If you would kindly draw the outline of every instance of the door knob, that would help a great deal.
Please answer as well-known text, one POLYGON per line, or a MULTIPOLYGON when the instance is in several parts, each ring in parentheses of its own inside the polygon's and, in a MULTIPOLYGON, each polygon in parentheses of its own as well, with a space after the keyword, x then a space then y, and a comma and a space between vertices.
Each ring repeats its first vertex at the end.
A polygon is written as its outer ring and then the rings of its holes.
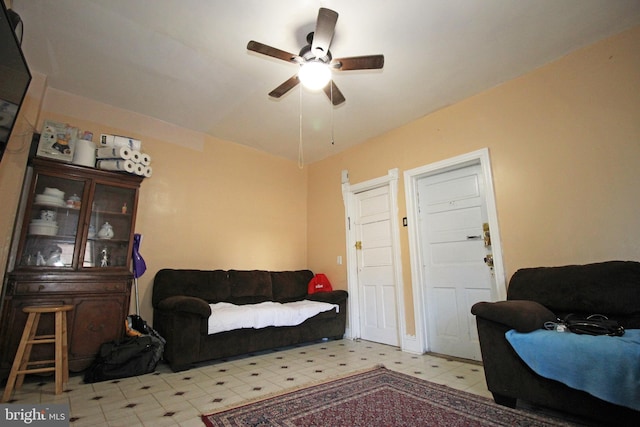
POLYGON ((484 259, 485 264, 490 267, 493 267, 494 265, 493 255, 492 254, 488 254, 484 259))

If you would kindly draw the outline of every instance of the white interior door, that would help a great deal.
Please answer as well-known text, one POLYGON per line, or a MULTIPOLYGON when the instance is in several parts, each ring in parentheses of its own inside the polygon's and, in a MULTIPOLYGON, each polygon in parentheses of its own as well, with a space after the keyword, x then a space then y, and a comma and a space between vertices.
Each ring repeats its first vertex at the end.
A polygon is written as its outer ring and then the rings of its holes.
POLYGON ((363 339, 395 346, 399 345, 397 302, 391 216, 391 199, 388 185, 378 188, 355 194, 356 206, 356 217, 355 224, 356 228, 359 308, 360 334, 363 339))
POLYGON ((420 240, 426 305, 425 312, 429 349, 434 352, 475 360, 481 360, 475 320, 469 310, 475 302, 493 300, 492 291, 495 287, 493 271, 484 261, 490 253, 490 246, 485 245, 483 224, 487 224, 487 214, 483 177, 480 164, 466 167, 421 178, 418 182, 418 195, 420 240))

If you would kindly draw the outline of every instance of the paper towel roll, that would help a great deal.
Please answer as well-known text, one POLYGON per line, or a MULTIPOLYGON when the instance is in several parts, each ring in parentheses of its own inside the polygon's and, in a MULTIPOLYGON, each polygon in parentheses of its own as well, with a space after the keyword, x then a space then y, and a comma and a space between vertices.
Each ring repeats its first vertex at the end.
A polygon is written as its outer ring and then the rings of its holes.
POLYGON ((91 167, 95 167, 96 155, 96 148, 95 144, 91 141, 87 140, 76 140, 75 143, 73 158, 72 163, 77 165, 81 165, 91 167))
POLYGON ((104 147, 125 147, 136 150, 141 151, 141 141, 139 140, 124 136, 111 135, 107 134, 101 134, 100 141, 100 145, 104 147))
POLYGON ((136 168, 136 164, 131 160, 100 160, 96 162, 97 168, 105 170, 116 171, 122 171, 131 173, 135 173, 136 168))
POLYGON ((146 166, 145 169, 143 176, 147 178, 152 176, 152 167, 150 166, 146 166))
POLYGON ((132 158, 132 154, 134 150, 127 147, 103 147, 95 150, 97 159, 123 159, 127 160, 132 158))
POLYGON ((146 166, 149 166, 151 162, 151 156, 145 153, 141 153, 140 163, 146 166))

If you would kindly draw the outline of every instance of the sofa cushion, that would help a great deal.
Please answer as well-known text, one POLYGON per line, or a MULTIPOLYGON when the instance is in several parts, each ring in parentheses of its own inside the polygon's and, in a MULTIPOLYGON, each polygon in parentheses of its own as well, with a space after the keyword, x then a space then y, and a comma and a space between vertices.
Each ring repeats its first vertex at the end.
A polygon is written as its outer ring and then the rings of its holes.
POLYGON ((248 271, 230 270, 228 271, 231 288, 231 295, 228 301, 235 304, 249 304, 273 300, 271 277, 269 271, 256 270, 248 271))
POLYGON ((200 298, 208 302, 223 301, 230 297, 230 285, 227 272, 220 270, 212 271, 200 271, 180 276, 174 284, 175 287, 182 290, 181 294, 187 296, 191 296, 200 298))
POLYGON ((544 327, 545 322, 552 322, 557 320, 555 314, 542 305, 534 301, 510 300, 511 301, 487 302, 480 302, 473 305, 471 311, 475 315, 496 322, 503 324, 520 332, 530 332, 544 327))
POLYGON ((305 298, 307 294, 307 286, 309 282, 314 276, 312 272, 308 270, 300 270, 296 271, 270 272, 271 276, 273 295, 273 299, 278 302, 288 302, 297 301, 305 298))
POLYGON ((569 313, 604 314, 610 317, 617 315, 637 315, 640 305, 640 263, 631 261, 609 261, 599 263, 553 267, 524 268, 517 271, 510 279, 507 296, 507 300, 530 300, 538 302, 557 313, 569 313))
POLYGON ((155 274, 152 298, 153 307, 157 307, 161 300, 174 296, 187 296, 201 298, 209 303, 221 301, 227 301, 231 296, 231 284, 228 273, 222 270, 205 271, 201 270, 175 269, 162 269, 155 274))
POLYGON ((224 270, 215 270, 209 272, 207 285, 208 287, 204 295, 199 297, 211 303, 228 300, 231 296, 231 283, 228 272, 224 270))

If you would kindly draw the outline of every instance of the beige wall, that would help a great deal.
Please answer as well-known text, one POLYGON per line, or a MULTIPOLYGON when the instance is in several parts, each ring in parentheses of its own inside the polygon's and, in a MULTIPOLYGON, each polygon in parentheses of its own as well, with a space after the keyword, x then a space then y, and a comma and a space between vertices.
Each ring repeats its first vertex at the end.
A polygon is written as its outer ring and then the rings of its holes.
MULTIPOLYGON (((486 147, 490 150, 506 274, 508 278, 520 267, 592 262, 613 259, 640 260, 640 27, 569 55, 538 70, 432 114, 309 167, 309 267, 315 271, 325 271, 336 287, 346 288, 346 265, 337 266, 336 257, 345 254, 344 210, 340 184, 341 170, 348 169, 352 184, 386 175, 390 168, 399 168, 400 172, 486 147)), ((408 334, 414 329, 407 227, 400 230, 408 334)), ((403 181, 400 181, 399 218, 406 216, 403 181)))
MULTIPOLYGON (((430 115, 302 170, 293 162, 55 90, 46 90, 44 76, 34 79, 23 114, 39 128, 43 119, 62 120, 95 133, 119 133, 142 139, 144 150, 153 157, 154 176, 143 181, 136 230, 144 235, 141 251, 150 269, 140 280, 142 316, 151 320, 150 284, 156 271, 163 267, 192 268, 288 269, 307 268, 327 274, 335 288, 346 289, 346 265, 336 265, 336 256, 345 256, 344 210, 340 182, 340 170, 349 169, 352 184, 388 174, 388 169, 399 167, 400 172, 485 147, 490 149, 507 277, 520 267, 580 263, 610 259, 640 259, 639 195, 640 123, 640 27, 573 54, 529 74, 430 115)), ((13 222, 12 212, 17 204, 26 152, 14 137, 0 166, 0 204, 4 212, 0 221, 1 263, 4 268, 13 222)), ((412 334, 413 320, 407 229, 400 229, 408 333, 412 334)), ((400 179, 399 217, 406 216, 403 183, 400 179)))
MULTIPOLYGON (((307 267, 306 212, 307 189, 306 170, 299 169, 296 163, 235 144, 213 138, 60 91, 49 89, 45 95, 37 129, 47 119, 69 123, 94 134, 107 133, 131 136, 142 140, 143 150, 152 156, 153 176, 142 183, 136 229, 144 238, 140 249, 149 269, 139 280, 142 316, 151 321, 151 281, 160 268, 233 269, 299 269, 307 267)), ((4 219, 4 240, 8 243, 13 222, 4 219)), ((0 164, 0 173, 14 168, 9 157, 0 164)), ((19 184, 13 184, 14 191, 19 193, 19 184)))

